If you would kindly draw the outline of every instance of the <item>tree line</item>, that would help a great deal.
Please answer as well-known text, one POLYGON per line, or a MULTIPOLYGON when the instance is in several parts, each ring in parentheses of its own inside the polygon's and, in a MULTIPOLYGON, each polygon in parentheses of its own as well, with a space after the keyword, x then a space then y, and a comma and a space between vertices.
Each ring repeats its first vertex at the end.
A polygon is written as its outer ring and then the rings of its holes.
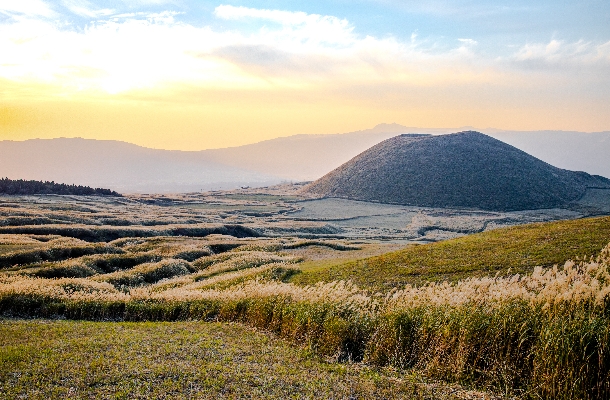
POLYGON ((0 193, 4 194, 17 195, 49 194, 68 195, 85 195, 120 196, 122 195, 109 189, 97 188, 92 188, 87 186, 75 185, 69 185, 61 183, 55 183, 54 181, 18 180, 14 180, 7 178, 2 178, 0 181, 0 193))

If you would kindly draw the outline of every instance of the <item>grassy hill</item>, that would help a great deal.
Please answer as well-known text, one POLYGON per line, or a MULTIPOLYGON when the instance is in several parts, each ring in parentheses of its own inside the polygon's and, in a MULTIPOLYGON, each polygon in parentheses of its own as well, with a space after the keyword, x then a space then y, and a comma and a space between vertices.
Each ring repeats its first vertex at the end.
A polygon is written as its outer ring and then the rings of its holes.
POLYGON ((610 216, 546 223, 538 223, 499 229, 440 242, 421 245, 411 245, 401 250, 370 258, 345 262, 321 261, 304 263, 301 268, 303 272, 292 279, 295 284, 310 284, 320 281, 351 280, 360 286, 381 289, 401 286, 408 283, 419 284, 431 281, 450 280, 454 281, 466 277, 490 275, 497 273, 519 273, 530 272, 536 266, 550 266, 579 258, 596 256, 604 246, 610 242, 610 216))
POLYGON ((569 171, 554 167, 512 146, 478 132, 468 131, 448 135, 434 136, 402 135, 386 140, 371 148, 304 188, 304 193, 316 195, 412 206, 458 208, 462 207, 501 211, 524 210, 559 207, 580 199, 585 193, 587 188, 610 188, 610 180, 582 172, 569 171))

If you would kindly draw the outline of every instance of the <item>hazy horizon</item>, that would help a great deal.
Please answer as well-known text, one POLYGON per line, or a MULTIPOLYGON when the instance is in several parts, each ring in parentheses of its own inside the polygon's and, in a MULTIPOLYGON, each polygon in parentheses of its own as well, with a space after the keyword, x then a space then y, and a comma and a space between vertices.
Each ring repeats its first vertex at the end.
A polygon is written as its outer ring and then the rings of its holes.
MULTIPOLYGON (((31 139, 24 141, 0 141, 0 170, 3 175, 15 179, 45 180, 108 188, 122 192, 189 192, 203 190, 238 188, 244 186, 262 187, 284 182, 313 181, 323 176, 376 144, 402 133, 414 133, 411 129, 395 124, 387 124, 366 130, 340 134, 322 135, 292 135, 235 147, 190 151, 153 149, 126 142, 77 138, 31 139)), ((492 130, 485 132, 490 136, 513 146, 556 167, 576 171, 581 171, 610 178, 610 132, 587 133, 577 132, 545 131, 525 132, 492 130)), ((428 129, 427 133, 442 134, 444 129, 428 129)))
POLYGON ((598 134, 610 134, 610 130, 598 131, 587 131, 553 130, 545 129, 529 131, 525 130, 507 130, 490 127, 486 128, 480 128, 469 126, 465 126, 453 128, 439 128, 431 127, 427 128, 415 127, 408 127, 394 123, 380 123, 371 128, 358 130, 351 132, 315 133, 307 133, 287 134, 268 139, 231 146, 194 149, 177 149, 154 147, 140 144, 121 139, 91 138, 80 136, 37 137, 14 139, 6 139, 0 138, 0 141, 22 142, 36 140, 72 139, 93 140, 99 141, 120 142, 152 150, 160 150, 186 152, 197 152, 209 150, 220 150, 241 147, 274 141, 278 139, 288 139, 298 137, 327 137, 357 133, 369 134, 382 133, 414 133, 440 135, 460 132, 466 130, 471 130, 483 133, 491 136, 501 133, 511 134, 516 133, 542 133, 546 132, 557 133, 576 133, 589 135, 598 134), (393 129, 378 129, 379 126, 393 126, 393 129))
POLYGON ((294 2, 285 5, 267 1, 231 2, 143 0, 135 2, 119 0, 25 0, 0 3, 0 87, 0 140, 66 137, 124 141, 146 147, 173 150, 196 150, 233 147, 296 134, 328 134, 359 131, 385 121, 418 128, 476 126, 511 131, 561 130, 595 132, 610 129, 610 3, 592 0, 577 3, 477 1, 433 2, 358 1, 294 2))

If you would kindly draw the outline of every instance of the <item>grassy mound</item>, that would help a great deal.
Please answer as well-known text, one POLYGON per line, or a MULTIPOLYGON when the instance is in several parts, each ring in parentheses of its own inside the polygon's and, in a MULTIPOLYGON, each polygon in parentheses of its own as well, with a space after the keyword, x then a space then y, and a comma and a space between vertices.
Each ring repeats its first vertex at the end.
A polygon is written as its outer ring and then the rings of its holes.
POLYGON ((351 280, 360 286, 376 289, 387 289, 408 284, 420 284, 431 281, 455 280, 476 276, 488 276, 497 273, 522 273, 531 272, 534 266, 550 266, 563 263, 568 260, 594 256, 610 241, 610 217, 600 217, 575 220, 533 224, 499 229, 436 243, 421 245, 412 245, 402 250, 370 258, 342 263, 336 263, 325 261, 305 263, 302 267, 302 273, 293 277, 292 282, 300 284, 311 284, 321 281, 351 280))
POLYGON ((325 197, 329 197, 426 207, 467 208, 501 211, 528 210, 561 207, 579 199, 586 193, 587 188, 610 188, 610 180, 600 176, 557 168, 505 143, 478 132, 465 131, 447 135, 426 136, 409 134, 393 137, 374 146, 304 188, 304 193, 325 197))
POLYGON ((115 286, 137 286, 147 284, 155 283, 163 279, 171 278, 177 276, 186 275, 194 271, 190 264, 182 260, 167 259, 156 263, 149 263, 141 264, 131 269, 97 276, 92 279, 101 282, 108 282, 115 286))
POLYGON ((149 254, 100 254, 102 255, 85 256, 64 261, 49 263, 42 263, 42 265, 28 268, 18 269, 14 273, 45 278, 82 278, 100 274, 105 274, 132 268, 137 265, 160 260, 160 257, 149 254))
POLYGON ((124 253, 121 249, 102 243, 89 244, 84 242, 80 243, 75 243, 69 240, 57 240, 49 243, 49 245, 39 248, 21 250, 0 254, 0 268, 7 268, 19 265, 38 263, 46 261, 58 261, 87 255, 100 254, 111 254, 124 253))

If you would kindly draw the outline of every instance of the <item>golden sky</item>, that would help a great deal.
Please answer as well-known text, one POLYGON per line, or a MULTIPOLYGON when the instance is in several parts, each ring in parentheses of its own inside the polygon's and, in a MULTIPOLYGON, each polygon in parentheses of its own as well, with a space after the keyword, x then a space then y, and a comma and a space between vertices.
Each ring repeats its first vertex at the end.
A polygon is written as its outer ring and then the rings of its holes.
POLYGON ((574 27, 563 37, 551 28, 545 35, 494 36, 493 29, 471 32, 460 26, 438 35, 444 14, 427 11, 403 11, 410 25, 403 28, 385 4, 390 31, 382 31, 383 19, 368 26, 361 15, 346 16, 340 9, 321 10, 339 14, 217 4, 207 7, 176 9, 175 2, 142 1, 137 9, 119 2, 24 0, 19 2, 0 2, 0 140, 22 140, 32 138, 75 137, 121 140, 155 148, 193 150, 241 145, 292 134, 339 133, 369 128, 384 121, 425 128, 470 126, 517 130, 566 130, 593 131, 610 130, 610 41, 606 31, 591 39, 574 27), (416 27, 417 18, 439 24, 424 36, 416 27))

